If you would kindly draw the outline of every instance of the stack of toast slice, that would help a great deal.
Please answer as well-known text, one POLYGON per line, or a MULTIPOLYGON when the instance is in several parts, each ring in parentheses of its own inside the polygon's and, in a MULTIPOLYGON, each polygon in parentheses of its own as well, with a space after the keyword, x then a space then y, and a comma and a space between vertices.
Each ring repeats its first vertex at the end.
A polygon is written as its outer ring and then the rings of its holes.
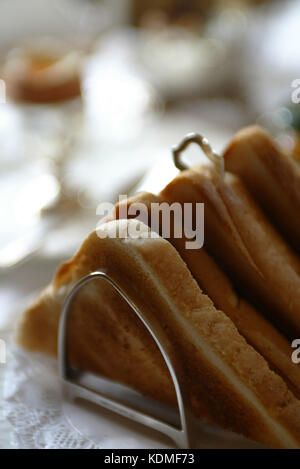
MULTIPOLYGON (((300 333, 300 262, 295 249, 296 236, 289 236, 287 229, 277 229, 287 218, 274 217, 267 204, 261 202, 254 184, 248 183, 248 172, 229 167, 235 174, 227 172, 224 178, 211 166, 183 170, 158 196, 148 193, 139 193, 127 201, 127 207, 142 204, 147 208, 151 227, 151 204, 170 203, 205 203, 205 240, 203 248, 187 249, 185 237, 177 238, 171 229, 168 241, 160 236, 161 225, 154 232, 138 219, 132 219, 118 204, 112 217, 87 238, 74 258, 60 267, 51 283, 24 314, 17 330, 17 342, 28 349, 56 355, 58 323, 63 302, 73 285, 86 274, 100 268, 109 271, 110 275, 149 317, 156 318, 165 330, 184 365, 192 409, 196 416, 242 434, 265 445, 276 448, 300 448, 300 366, 292 362, 290 340, 300 333)), ((70 357, 73 364, 127 384, 155 399, 175 405, 176 398, 168 370, 154 342, 122 298, 105 283, 96 282, 85 288, 73 305, 70 323, 70 357)), ((247 141, 266 135, 259 129, 251 129, 233 140, 234 159, 238 160, 240 143, 242 160, 248 160, 243 151, 247 141)), ((300 186, 297 171, 272 143, 283 169, 283 173, 293 180, 293 190, 300 196, 300 186)), ((277 181, 269 175, 268 198, 272 198, 271 186, 277 181)), ((249 148, 255 153, 256 144, 248 143, 249 148)), ((225 158, 226 166, 231 160, 227 151, 225 158)), ((281 181, 281 191, 289 184, 281 181)), ((234 167, 245 166, 239 161, 234 167)))

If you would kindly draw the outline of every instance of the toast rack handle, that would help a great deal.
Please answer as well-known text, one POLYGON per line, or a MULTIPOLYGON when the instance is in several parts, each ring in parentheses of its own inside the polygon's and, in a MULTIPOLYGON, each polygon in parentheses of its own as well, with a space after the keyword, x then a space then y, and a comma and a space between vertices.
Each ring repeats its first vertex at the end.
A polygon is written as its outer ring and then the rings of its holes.
POLYGON ((182 161, 181 156, 184 151, 192 143, 198 144, 206 156, 218 169, 223 179, 225 170, 224 160, 222 156, 217 154, 212 148, 209 143, 207 139, 198 133, 189 133, 177 145, 172 148, 173 160, 176 167, 180 171, 184 170, 189 169, 189 166, 182 161))
POLYGON ((59 326, 58 347, 58 359, 59 373, 62 380, 62 384, 63 390, 67 390, 68 394, 91 401, 111 411, 154 429, 170 437, 176 444, 179 448, 191 448, 194 437, 194 419, 190 410, 190 404, 183 377, 184 375, 182 367, 165 332, 156 320, 153 318, 149 321, 142 312, 124 292, 116 282, 104 271, 95 271, 85 276, 75 284, 67 296, 63 305, 59 326), (156 343, 164 359, 167 366, 173 382, 176 394, 181 428, 172 425, 156 418, 148 414, 119 402, 101 393, 101 391, 92 390, 85 387, 80 383, 76 382, 74 370, 70 364, 68 354, 67 329, 69 315, 72 303, 76 295, 83 286, 97 279, 108 282, 120 295, 132 309, 144 325, 151 335, 156 343))

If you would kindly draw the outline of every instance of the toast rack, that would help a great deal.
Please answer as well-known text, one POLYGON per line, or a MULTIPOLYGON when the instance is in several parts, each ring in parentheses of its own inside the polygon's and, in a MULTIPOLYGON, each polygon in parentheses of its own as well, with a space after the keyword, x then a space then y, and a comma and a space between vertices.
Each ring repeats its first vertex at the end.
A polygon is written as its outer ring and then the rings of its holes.
POLYGON ((183 369, 169 340, 158 321, 153 318, 149 320, 122 289, 105 271, 99 270, 87 275, 77 282, 68 295, 63 305, 59 328, 58 347, 58 355, 59 373, 61 378, 63 399, 73 403, 78 399, 91 402, 106 409, 166 435, 180 448, 193 448, 194 440, 194 418, 190 410, 189 398, 186 389, 183 369), (166 405, 144 396, 128 387, 116 382, 82 370, 74 369, 69 362, 67 334, 68 320, 72 304, 81 288, 88 283, 96 280, 109 283, 127 303, 152 336, 165 361, 172 379, 177 399, 178 409, 166 405))
POLYGON ((207 139, 198 133, 189 133, 177 145, 172 148, 173 161, 177 169, 181 171, 184 170, 189 169, 188 165, 182 161, 181 157, 182 153, 191 143, 195 143, 199 145, 203 152, 207 157, 218 169, 223 179, 225 171, 225 166, 223 157, 215 152, 210 145, 207 139))

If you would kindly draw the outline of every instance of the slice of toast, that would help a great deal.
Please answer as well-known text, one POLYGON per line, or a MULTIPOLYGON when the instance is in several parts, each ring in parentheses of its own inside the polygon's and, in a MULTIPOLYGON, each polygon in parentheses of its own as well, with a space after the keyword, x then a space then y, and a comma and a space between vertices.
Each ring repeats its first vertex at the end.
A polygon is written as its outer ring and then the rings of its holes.
POLYGON ((261 128, 257 126, 250 126, 238 132, 233 138, 224 153, 225 166, 227 170, 238 175, 243 181, 252 195, 259 203, 263 208, 279 230, 283 233, 297 251, 300 252, 300 168, 292 159, 283 154, 272 140, 270 136, 261 128))
POLYGON ((195 203, 200 202, 205 203, 205 245, 217 260, 243 289, 245 294, 264 306, 264 311, 268 309, 270 318, 294 339, 300 332, 300 260, 275 230, 251 196, 238 176, 227 173, 223 180, 213 167, 204 166, 181 172, 161 193, 161 197, 170 203, 177 202, 183 204, 187 202, 195 203))
MULTIPOLYGON (((120 220, 103 224, 96 233, 91 234, 71 261, 61 266, 51 284, 25 313, 18 329, 18 342, 29 349, 55 353, 56 349, 58 323, 62 302, 72 285, 86 274, 99 268, 107 269, 110 275, 147 315, 153 315, 165 330, 184 364, 193 409, 196 414, 272 447, 289 448, 300 448, 300 403, 288 389, 283 380, 269 368, 266 361, 248 344, 228 317, 216 309, 210 299, 202 293, 185 264, 171 244, 154 233, 149 237, 149 228, 135 220, 120 220), (114 237, 117 229, 119 237, 114 237)), ((70 324, 70 355, 72 364, 103 373, 107 376, 128 384, 155 398, 174 402, 174 395, 162 359, 136 319, 114 294, 105 289, 102 281, 88 286, 77 300, 72 312, 70 324)))

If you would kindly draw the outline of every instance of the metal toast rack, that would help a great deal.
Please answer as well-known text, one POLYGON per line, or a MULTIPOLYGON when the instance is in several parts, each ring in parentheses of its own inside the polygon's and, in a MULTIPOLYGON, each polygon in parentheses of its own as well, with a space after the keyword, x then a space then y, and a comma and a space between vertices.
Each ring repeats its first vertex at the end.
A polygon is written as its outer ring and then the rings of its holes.
MULTIPOLYGON (((181 361, 176 356, 176 352, 165 332, 157 320, 153 317, 150 322, 145 314, 136 306, 134 299, 128 296, 106 271, 98 270, 87 275, 77 282, 68 295, 64 303, 60 320, 58 344, 58 351, 59 373, 61 378, 64 401, 72 403, 79 399, 96 404, 99 408, 109 410, 111 415, 118 415, 150 429, 155 430, 171 439, 177 447, 185 449, 199 447, 199 435, 201 439, 201 447, 221 447, 248 448, 257 447, 256 443, 245 440, 237 435, 233 436, 224 431, 218 430, 218 433, 209 428, 205 437, 206 428, 200 427, 190 409, 190 402, 181 361), (146 397, 131 388, 119 383, 83 370, 74 369, 69 362, 67 334, 69 313, 80 289, 92 281, 107 282, 129 305, 137 317, 137 321, 141 321, 154 340, 163 357, 171 376, 176 394, 178 407, 177 409, 146 397), (213 434, 214 442, 212 446, 210 441, 213 434)), ((199 144, 207 157, 217 166, 223 178, 224 172, 224 160, 213 151, 205 138, 198 134, 193 133, 186 136, 179 145, 173 148, 173 160, 176 167, 181 170, 189 168, 181 160, 181 153, 192 143, 199 144)), ((100 425, 101 417, 95 423, 96 427, 100 425)))
POLYGON ((193 434, 193 424, 194 418, 189 409, 189 401, 184 382, 184 376, 183 371, 170 342, 162 328, 156 320, 149 321, 140 309, 135 306, 133 298, 129 298, 120 287, 106 272, 99 270, 89 274, 76 283, 68 295, 64 303, 59 327, 58 354, 59 372, 61 379, 64 400, 74 402, 77 398, 94 403, 106 409, 166 435, 180 448, 192 448, 194 443, 193 434), (138 318, 144 325, 156 343, 166 363, 172 379, 177 398, 178 410, 174 408, 148 398, 126 386, 86 371, 75 369, 71 366, 68 355, 67 333, 69 313, 79 291, 86 284, 96 280, 109 283, 127 303, 132 309, 138 318))
POLYGON ((189 166, 183 162, 181 157, 183 152, 191 143, 195 143, 199 145, 203 152, 209 160, 213 163, 216 168, 220 173, 223 179, 225 172, 225 166, 223 157, 215 152, 210 145, 207 139, 198 133, 189 133, 183 138, 180 143, 172 148, 173 160, 175 167, 181 171, 189 169, 189 166))

